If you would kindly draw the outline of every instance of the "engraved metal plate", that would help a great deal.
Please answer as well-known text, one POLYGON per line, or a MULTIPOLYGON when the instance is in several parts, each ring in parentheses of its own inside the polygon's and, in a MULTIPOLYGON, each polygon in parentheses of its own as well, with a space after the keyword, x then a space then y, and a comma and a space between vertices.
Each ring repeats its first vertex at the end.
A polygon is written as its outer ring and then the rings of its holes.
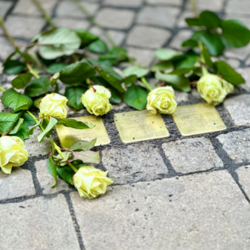
POLYGON ((117 127, 122 143, 129 143, 148 140, 156 139, 165 138, 169 137, 169 133, 162 118, 160 114, 155 115, 145 110, 143 111, 137 111, 121 113, 115 114, 114 118, 116 127, 117 127))
POLYGON ((180 106, 178 107, 172 116, 180 132, 184 137, 189 136, 196 135, 213 132, 221 131, 226 129, 226 126, 217 111, 214 106, 206 103, 199 103, 199 104, 180 106))
POLYGON ((107 133, 106 129, 102 120, 100 117, 90 116, 83 116, 85 117, 82 117, 70 118, 73 119, 84 122, 92 123, 95 127, 91 129, 75 129, 66 127, 62 125, 56 126, 56 130, 62 147, 67 148, 73 144, 75 142, 80 140, 89 141, 93 140, 93 139, 97 138, 97 140, 95 146, 108 144, 110 143, 110 139, 107 133))

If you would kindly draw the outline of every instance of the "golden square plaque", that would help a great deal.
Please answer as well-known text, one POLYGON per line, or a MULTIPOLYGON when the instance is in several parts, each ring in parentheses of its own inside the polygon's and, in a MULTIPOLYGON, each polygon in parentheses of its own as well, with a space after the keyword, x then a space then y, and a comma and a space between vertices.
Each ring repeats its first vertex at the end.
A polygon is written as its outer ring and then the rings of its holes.
POLYGON ((151 113, 146 110, 142 111, 137 111, 121 113, 115 114, 114 118, 116 127, 119 132, 120 138, 123 143, 129 143, 148 140, 156 139, 165 138, 169 137, 169 133, 162 118, 160 114, 155 115, 151 113))
POLYGON ((197 104, 181 106, 177 107, 176 111, 172 115, 175 122, 180 132, 184 137, 208 133, 212 132, 216 132, 224 130, 227 128, 220 116, 215 107, 209 104, 205 103, 201 103, 197 104))
POLYGON ((60 125, 56 126, 56 130, 62 147, 67 148, 73 144, 75 142, 80 140, 89 141, 93 140, 93 139, 97 138, 97 140, 95 146, 108 144, 110 143, 110 139, 107 133, 106 129, 102 120, 100 117, 92 116, 84 116, 82 117, 70 118, 75 120, 85 122, 91 123, 96 126, 95 127, 91 129, 75 129, 66 127, 62 125, 60 125))

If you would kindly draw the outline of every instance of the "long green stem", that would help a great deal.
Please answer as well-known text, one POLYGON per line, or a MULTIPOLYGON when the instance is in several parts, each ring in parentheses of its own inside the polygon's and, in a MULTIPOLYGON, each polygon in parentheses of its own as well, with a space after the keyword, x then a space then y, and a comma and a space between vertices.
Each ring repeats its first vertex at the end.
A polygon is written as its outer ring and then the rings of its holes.
POLYGON ((190 0, 191 8, 193 12, 195 17, 198 18, 199 16, 197 9, 196 0, 190 0))
POLYGON ((38 0, 32 0, 33 2, 38 8, 48 23, 54 28, 56 28, 56 26, 50 17, 47 13, 46 11, 42 6, 38 0))
POLYGON ((26 65, 30 73, 38 79, 39 77, 39 76, 33 69, 29 63, 26 63, 26 65))
POLYGON ((200 50, 201 56, 201 64, 203 75, 207 75, 209 73, 207 69, 204 65, 205 65, 205 60, 203 54, 203 50, 204 48, 202 43, 199 39, 198 41, 198 45, 200 50))
POLYGON ((6 90, 4 88, 0 86, 0 91, 4 92, 6 90))
POLYGON ((146 77, 142 77, 141 80, 149 91, 152 91, 153 89, 148 83, 145 78, 146 77))
POLYGON ((101 29, 104 34, 108 40, 112 45, 113 47, 117 47, 116 43, 115 42, 109 34, 106 29, 101 26, 94 18, 91 14, 83 4, 81 1, 77 0, 73 0, 76 4, 87 17, 91 23, 100 29, 101 29))
POLYGON ((71 168, 74 172, 77 172, 78 170, 73 164, 68 161, 67 163, 71 168))

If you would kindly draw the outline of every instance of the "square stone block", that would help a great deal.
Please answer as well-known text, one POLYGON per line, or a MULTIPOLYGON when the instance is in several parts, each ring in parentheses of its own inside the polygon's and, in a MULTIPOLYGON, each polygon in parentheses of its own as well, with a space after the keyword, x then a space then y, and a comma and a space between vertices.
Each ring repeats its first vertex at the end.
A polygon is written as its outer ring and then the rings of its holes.
POLYGON ((68 28, 73 30, 78 29, 88 29, 90 25, 90 23, 86 20, 78 20, 65 17, 61 17, 63 18, 56 18, 55 21, 56 26, 59 27, 68 28))
POLYGON ((126 7, 140 7, 141 3, 142 5, 143 0, 125 0, 127 1, 121 0, 104 0, 103 3, 105 5, 116 6, 121 7, 119 6, 126 7))
POLYGON ((3 18, 4 18, 8 10, 9 10, 13 3, 10 1, 0 1, 0 17, 3 18))
POLYGON ((0 235, 1 249, 25 249, 29 250, 38 249, 56 249, 65 250, 72 249, 76 250, 80 249, 76 233, 72 221, 68 206, 64 196, 61 194, 54 198, 46 198, 42 197, 28 200, 22 202, 3 204, 0 205, 0 215, 1 213, 0 222, 1 225, 0 230, 0 235))
POLYGON ((103 27, 121 29, 128 29, 132 24, 135 14, 133 11, 129 10, 123 10, 111 8, 103 8, 97 13, 96 17, 96 21, 102 24, 103 27))
POLYGON ((176 18, 180 11, 178 8, 171 7, 157 6, 146 6, 139 11, 137 19, 137 23, 142 24, 149 25, 153 25, 165 27, 169 27, 170 28, 174 26, 176 19, 176 18))
POLYGON ((140 65, 145 67, 150 66, 156 57, 154 51, 152 50, 143 49, 130 47, 127 47, 128 55, 136 60, 136 63, 140 65))
POLYGON ((162 147, 166 156, 169 160, 172 166, 176 172, 185 174, 195 172, 208 170, 214 168, 223 168, 223 163, 216 153, 209 139, 205 138, 192 138, 190 139, 178 140, 178 141, 166 143, 163 144, 162 147))
POLYGON ((224 106, 227 110, 232 118, 236 126, 241 126, 250 125, 250 95, 246 94, 242 94, 244 95, 241 95, 229 98, 224 101, 224 106))
POLYGON ((221 144, 222 144, 223 148, 231 159, 235 160, 236 163, 240 163, 248 161, 250 161, 250 129, 244 129, 246 130, 239 131, 229 132, 231 133, 219 135, 217 138, 221 144))
POLYGON ((143 47, 154 49, 161 47, 166 43, 169 38, 170 38, 171 34, 170 32, 163 29, 144 26, 134 26, 130 32, 127 38, 126 43, 128 45, 143 47))
POLYGON ((123 184, 141 181, 145 181, 154 180, 161 177, 163 175, 167 175, 168 171, 160 154, 158 149, 152 144, 142 144, 138 145, 130 145, 125 148, 117 148, 105 149, 102 153, 102 161, 105 168, 109 171, 109 175, 111 179, 113 179, 116 184, 123 184))
POLYGON ((127 250, 164 249, 172 250, 181 249, 199 250, 224 249, 230 250, 241 249, 250 249, 250 243, 249 235, 250 225, 250 211, 249 204, 233 179, 227 171, 218 171, 207 174, 207 173, 186 176, 184 177, 159 180, 152 182, 110 187, 105 196, 95 200, 87 200, 83 202, 76 192, 71 193, 72 201, 80 229, 84 244, 86 249, 100 249, 104 250, 117 249, 127 250))
POLYGON ((32 174, 29 170, 25 170, 17 167, 14 167, 11 174, 10 175, 4 174, 0 169, 0 200, 3 200, 28 196, 35 195, 35 190, 33 182, 32 174))
POLYGON ((243 189, 246 193, 249 199, 250 197, 250 181, 249 183, 250 175, 250 165, 246 165, 248 166, 243 166, 237 169, 236 172, 237 173, 239 182, 243 189))

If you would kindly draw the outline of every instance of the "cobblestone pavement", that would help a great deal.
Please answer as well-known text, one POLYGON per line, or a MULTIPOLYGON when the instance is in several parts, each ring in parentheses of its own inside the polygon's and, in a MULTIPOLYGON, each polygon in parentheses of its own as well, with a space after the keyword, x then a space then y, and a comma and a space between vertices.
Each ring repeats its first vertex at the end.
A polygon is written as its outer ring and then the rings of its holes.
MULTIPOLYGON (((106 195, 98 199, 89 201, 79 197, 76 191, 61 181, 56 189, 49 189, 53 182, 46 169, 45 162, 50 151, 49 143, 45 141, 43 145, 37 144, 35 135, 25 143, 31 157, 25 165, 13 171, 11 177, 0 173, 0 249, 67 249, 105 250, 160 249, 210 249, 224 249, 229 250, 250 249, 250 128, 250 45, 237 50, 227 50, 223 57, 244 75, 247 83, 238 89, 217 109, 228 128, 222 132, 186 138, 182 137, 171 117, 162 115, 170 134, 168 139, 135 143, 130 145, 125 145, 121 142, 113 121, 114 113, 132 110, 124 105, 120 105, 103 118, 112 144, 96 148, 101 150, 102 162, 98 167, 109 170, 109 176, 115 180, 115 184, 109 188, 106 195)), ((181 41, 190 35, 190 30, 185 25, 184 19, 192 14, 187 0, 94 0, 85 1, 85 5, 108 30, 117 43, 127 48, 131 56, 136 58, 138 63, 149 65, 154 61, 154 49, 161 47, 180 49, 181 41)), ((30 0, 0 0, 0 15, 5 18, 7 27, 20 45, 25 45, 39 31, 48 27, 46 23, 30 0)), ((97 28, 93 27, 71 0, 42 0, 41 2, 54 19, 57 25, 72 28, 87 28, 94 33, 101 34, 97 28)), ((217 12, 221 17, 241 19, 250 29, 250 0, 197 0, 199 10, 209 9, 217 12)), ((195 89, 190 93, 177 92, 177 100, 180 105, 203 102, 195 89)), ((0 29, 0 65, 13 49, 0 29)), ((14 77, 1 74, 0 78, 1 84, 7 88, 14 77)), ((76 113, 70 112, 71 117, 84 115, 85 111, 76 113)), ((0 102, 0 111, 7 112, 0 102)))

